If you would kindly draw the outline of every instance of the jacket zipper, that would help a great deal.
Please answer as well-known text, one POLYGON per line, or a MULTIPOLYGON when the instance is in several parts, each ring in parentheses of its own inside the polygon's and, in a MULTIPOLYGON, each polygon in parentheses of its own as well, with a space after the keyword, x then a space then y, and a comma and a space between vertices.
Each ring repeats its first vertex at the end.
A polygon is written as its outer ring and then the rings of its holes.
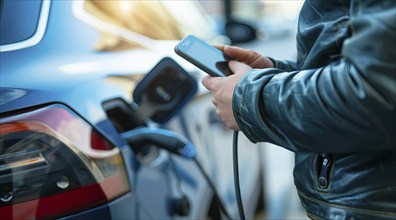
POLYGON ((328 187, 329 183, 329 172, 333 161, 331 156, 329 154, 323 153, 319 155, 322 157, 322 161, 321 168, 319 176, 318 181, 319 188, 324 189, 328 187))

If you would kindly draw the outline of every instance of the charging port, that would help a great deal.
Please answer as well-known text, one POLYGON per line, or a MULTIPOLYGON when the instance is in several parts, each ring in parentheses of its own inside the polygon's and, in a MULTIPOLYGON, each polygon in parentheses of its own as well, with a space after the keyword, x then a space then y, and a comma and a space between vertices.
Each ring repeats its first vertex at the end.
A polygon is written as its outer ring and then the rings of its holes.
POLYGON ((133 112, 135 111, 126 101, 120 98, 116 98, 103 102, 102 105, 108 117, 113 124, 120 133, 127 131, 132 130, 132 129, 144 124, 144 119, 140 118, 134 116, 133 112))

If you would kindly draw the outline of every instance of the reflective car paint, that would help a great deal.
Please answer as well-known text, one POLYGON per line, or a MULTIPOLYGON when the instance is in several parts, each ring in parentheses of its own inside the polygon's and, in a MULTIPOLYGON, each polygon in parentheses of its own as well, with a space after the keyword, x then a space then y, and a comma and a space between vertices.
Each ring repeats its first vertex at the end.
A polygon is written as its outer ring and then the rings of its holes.
MULTIPOLYGON (((92 50, 92 39, 97 38, 97 33, 94 29, 78 20, 73 15, 71 9, 71 1, 52 1, 48 25, 44 37, 37 45, 19 50, 4 52, 0 53, 1 63, 1 88, 0 93, 2 100, 1 111, 3 116, 34 106, 42 106, 53 103, 61 103, 80 115, 120 149, 123 155, 130 181, 140 186, 138 195, 133 195, 133 191, 112 202, 78 214, 74 214, 71 218, 78 218, 82 216, 99 217, 110 216, 114 218, 170 218, 169 211, 166 205, 169 198, 169 187, 180 181, 186 183, 194 188, 196 192, 205 195, 210 195, 206 188, 205 184, 185 170, 194 170, 192 162, 183 168, 178 168, 181 175, 175 178, 174 167, 174 162, 169 160, 169 155, 165 152, 161 152, 155 163, 149 166, 139 167, 134 155, 108 119, 101 105, 103 101, 116 97, 120 97, 130 101, 132 88, 140 78, 130 79, 123 77, 123 75, 144 74, 165 55, 154 51, 139 50, 131 52, 109 53, 97 53, 92 50), (116 72, 120 65, 123 67, 122 72, 116 72), (128 91, 123 90, 128 86, 128 91)), ((203 216, 197 211, 193 211, 192 216, 203 216)))

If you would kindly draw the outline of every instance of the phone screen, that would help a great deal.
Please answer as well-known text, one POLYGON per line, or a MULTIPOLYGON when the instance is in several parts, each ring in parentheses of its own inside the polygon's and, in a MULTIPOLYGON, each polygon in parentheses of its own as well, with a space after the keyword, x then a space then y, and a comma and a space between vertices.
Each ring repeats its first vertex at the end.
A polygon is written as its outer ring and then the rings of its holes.
POLYGON ((197 38, 190 35, 188 36, 177 45, 175 50, 177 53, 203 70, 213 76, 228 76, 232 73, 228 66, 228 60, 222 52, 216 48, 197 38))

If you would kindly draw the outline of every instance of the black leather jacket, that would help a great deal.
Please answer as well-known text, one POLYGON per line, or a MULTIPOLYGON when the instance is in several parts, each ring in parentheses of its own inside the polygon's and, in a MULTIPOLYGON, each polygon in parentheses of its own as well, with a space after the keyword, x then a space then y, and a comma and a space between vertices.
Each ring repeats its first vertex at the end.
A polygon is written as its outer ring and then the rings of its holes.
POLYGON ((303 206, 307 211, 308 216, 315 219, 396 219, 396 34, 396 0, 325 0, 321 1, 305 0, 300 16, 297 37, 298 57, 296 62, 274 61, 277 68, 251 70, 240 80, 234 92, 233 101, 234 115, 241 130, 253 142, 270 142, 296 152, 294 175, 295 183, 303 206))

